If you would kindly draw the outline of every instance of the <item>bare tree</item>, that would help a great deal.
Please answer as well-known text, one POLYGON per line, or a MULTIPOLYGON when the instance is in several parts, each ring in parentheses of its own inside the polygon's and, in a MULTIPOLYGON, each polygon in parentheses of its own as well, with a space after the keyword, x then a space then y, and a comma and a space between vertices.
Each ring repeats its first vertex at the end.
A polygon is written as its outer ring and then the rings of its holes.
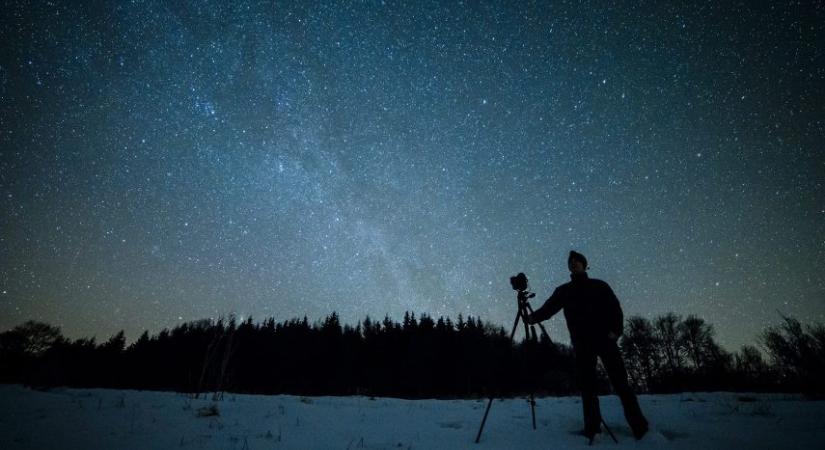
POLYGON ((659 353, 659 343, 652 324, 649 320, 640 316, 631 316, 627 321, 624 334, 621 341, 621 348, 627 361, 628 372, 638 388, 649 389, 649 385, 658 371, 661 361, 659 353))
POLYGON ((680 322, 677 327, 679 345, 683 349, 684 353, 693 365, 695 369, 700 370, 705 368, 708 361, 712 358, 714 350, 713 333, 713 328, 702 319, 693 315, 689 315, 686 319, 680 322))
POLYGON ((30 320, 2 334, 2 346, 8 350, 17 351, 34 356, 39 356, 47 350, 64 339, 59 328, 45 323, 30 320))
POLYGON ((679 340, 679 332, 678 328, 681 318, 672 312, 655 319, 654 324, 655 335, 659 343, 665 367, 672 373, 680 371, 684 368, 683 355, 681 346, 679 340))
POLYGON ((805 392, 818 396, 825 395, 825 390, 821 381, 825 376, 825 327, 821 324, 815 324, 805 327, 797 320, 793 318, 782 316, 784 321, 781 325, 769 327, 762 335, 762 340, 770 356, 782 375, 791 385, 796 384, 805 392))
POLYGON ((758 378, 768 371, 768 367, 760 351, 755 346, 749 345, 743 345, 739 352, 734 355, 734 364, 736 371, 746 376, 753 378, 758 378))

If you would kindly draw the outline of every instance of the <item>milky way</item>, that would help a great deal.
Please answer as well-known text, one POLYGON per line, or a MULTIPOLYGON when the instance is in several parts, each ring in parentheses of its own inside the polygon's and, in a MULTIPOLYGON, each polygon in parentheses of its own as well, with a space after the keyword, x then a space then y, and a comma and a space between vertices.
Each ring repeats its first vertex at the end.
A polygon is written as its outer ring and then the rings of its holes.
MULTIPOLYGON (((697 314, 715 326, 720 342, 732 351, 787 314, 808 321, 825 321, 825 148, 825 66, 822 4, 755 6, 750 2, 675 6, 653 1, 607 6, 602 2, 195 2, 11 2, 3 8, 0 41, 0 184, 2 213, 0 244, 0 330, 33 318, 60 325, 67 335, 105 338, 122 328, 130 338, 184 321, 230 315, 281 320, 306 315, 312 322, 336 310, 345 322, 402 315, 407 310, 434 315, 474 315, 508 327, 516 311, 508 277, 526 271, 540 300, 567 279, 566 256, 571 248, 588 255, 592 275, 613 285, 627 315, 697 314)), ((548 322, 554 338, 567 341, 562 318, 548 322)))

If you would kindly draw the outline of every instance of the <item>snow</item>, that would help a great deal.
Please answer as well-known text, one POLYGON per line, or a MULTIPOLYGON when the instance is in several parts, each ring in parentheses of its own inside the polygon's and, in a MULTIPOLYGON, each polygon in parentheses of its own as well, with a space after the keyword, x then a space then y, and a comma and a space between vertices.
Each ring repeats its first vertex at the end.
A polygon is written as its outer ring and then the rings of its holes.
MULTIPOLYGON (((578 397, 537 398, 536 414, 538 430, 532 430, 529 404, 522 398, 494 401, 480 444, 474 442, 487 400, 413 400, 361 397, 305 397, 226 394, 223 400, 194 399, 181 393, 94 389, 55 389, 41 392, 16 385, 0 385, 0 449, 184 449, 435 449, 546 448, 565 449, 588 448, 584 437, 576 433, 582 428, 580 403, 578 397), (219 415, 205 415, 214 404, 219 415)), ((640 395, 640 403, 653 428, 643 440, 636 442, 623 418, 617 397, 601 397, 603 417, 619 440, 618 446, 603 432, 594 446, 612 449, 825 449, 825 401, 806 401, 798 396, 775 394, 691 393, 679 395, 640 395)))

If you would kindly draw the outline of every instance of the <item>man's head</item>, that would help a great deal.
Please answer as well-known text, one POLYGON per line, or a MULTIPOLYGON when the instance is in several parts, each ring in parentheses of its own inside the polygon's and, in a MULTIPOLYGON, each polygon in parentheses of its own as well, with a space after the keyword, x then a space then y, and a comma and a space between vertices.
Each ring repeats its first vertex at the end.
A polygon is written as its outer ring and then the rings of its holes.
POLYGON ((568 267, 571 273, 575 274, 584 273, 587 269, 587 260, 585 256, 575 251, 570 251, 568 259, 568 267))

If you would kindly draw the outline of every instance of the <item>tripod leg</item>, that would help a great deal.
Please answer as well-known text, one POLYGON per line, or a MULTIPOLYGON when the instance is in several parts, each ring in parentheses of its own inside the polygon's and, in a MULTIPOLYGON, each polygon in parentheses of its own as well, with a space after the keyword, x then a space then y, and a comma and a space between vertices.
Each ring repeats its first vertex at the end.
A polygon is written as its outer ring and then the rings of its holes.
POLYGON ((518 326, 519 320, 521 319, 522 315, 522 311, 519 309, 516 316, 513 327, 511 332, 510 339, 512 341, 515 335, 516 330, 518 326))
POLYGON ((611 437, 614 442, 618 444, 618 442, 616 438, 610 429, 607 425, 603 418, 602 419, 602 424, 605 428, 607 432, 611 437))
POLYGON ((475 440, 475 443, 479 443, 481 435, 487 419, 491 406, 493 402, 493 397, 491 397, 488 402, 480 427, 475 440))
POLYGON ((549 335, 547 331, 542 324, 539 324, 539 326, 543 334, 547 339, 549 342, 550 340, 550 339, 549 335))
MULTIPOLYGON (((479 443, 481 435, 487 419, 491 406, 495 397, 491 396, 489 400, 476 438, 475 443, 479 443)), ((519 321, 522 317, 522 313, 521 309, 519 309, 515 318, 514 324, 511 332, 510 339, 512 341, 518 326, 519 321)))
MULTIPOLYGON (((528 341, 535 340, 535 330, 534 326, 529 325, 525 319, 523 318, 527 317, 527 310, 528 306, 522 305, 520 312, 525 330, 525 340, 528 341)), ((534 394, 531 387, 531 390, 528 401, 530 405, 532 418, 532 425, 534 430, 536 429, 535 406, 534 394)))
MULTIPOLYGON (((531 337, 530 332, 530 326, 527 322, 526 320, 522 320, 523 322, 525 333, 525 339, 529 341, 531 337)), ((524 308, 520 310, 521 318, 523 319, 527 316, 527 312, 526 307, 522 307, 524 308)))

